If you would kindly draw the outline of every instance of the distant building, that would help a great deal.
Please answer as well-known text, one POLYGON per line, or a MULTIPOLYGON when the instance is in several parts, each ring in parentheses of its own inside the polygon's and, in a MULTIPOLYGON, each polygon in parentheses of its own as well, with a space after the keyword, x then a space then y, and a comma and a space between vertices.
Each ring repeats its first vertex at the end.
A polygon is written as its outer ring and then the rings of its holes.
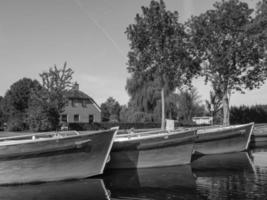
POLYGON ((83 92, 79 90, 79 84, 75 83, 72 89, 67 92, 68 103, 66 107, 65 106, 64 111, 61 115, 61 119, 60 119, 62 123, 86 123, 101 122, 101 110, 100 108, 94 100, 89 96, 83 92))
POLYGON ((207 116, 203 116, 201 117, 193 117, 192 120, 194 122, 198 125, 203 125, 204 124, 211 125, 213 122, 213 117, 207 116))

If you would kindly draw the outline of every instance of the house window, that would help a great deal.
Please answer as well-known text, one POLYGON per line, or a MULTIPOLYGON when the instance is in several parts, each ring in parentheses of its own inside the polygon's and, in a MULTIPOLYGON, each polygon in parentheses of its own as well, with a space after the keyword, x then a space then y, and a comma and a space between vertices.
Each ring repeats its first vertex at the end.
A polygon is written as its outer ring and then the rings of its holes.
POLYGON ((94 121, 94 115, 89 115, 89 123, 93 123, 94 121))
POLYGON ((86 107, 87 101, 86 100, 82 100, 82 107, 86 107))
POLYGON ((63 122, 67 122, 67 116, 68 115, 64 114, 62 115, 61 116, 61 121, 63 122))
POLYGON ((77 99, 73 99, 72 102, 72 107, 78 107, 79 105, 80 103, 81 105, 81 101, 77 99))
POLYGON ((74 117, 74 122, 79 122, 79 114, 75 114, 74 117))

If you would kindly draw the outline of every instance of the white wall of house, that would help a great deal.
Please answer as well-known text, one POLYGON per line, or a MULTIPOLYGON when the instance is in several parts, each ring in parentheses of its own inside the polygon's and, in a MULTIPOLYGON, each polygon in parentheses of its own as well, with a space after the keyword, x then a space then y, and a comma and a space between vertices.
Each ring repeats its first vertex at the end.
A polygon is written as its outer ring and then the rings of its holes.
POLYGON ((62 122, 62 117, 63 115, 67 115, 67 122, 70 123, 89 123, 89 116, 93 117, 93 122, 101 122, 101 111, 98 106, 92 103, 87 103, 89 102, 83 103, 82 104, 82 100, 75 100, 73 104, 72 100, 69 100, 69 102, 67 106, 65 107, 64 111, 61 115, 61 120, 62 122), (76 118, 75 120, 75 116, 76 114, 76 118), (78 114, 78 118, 77 116, 78 114))

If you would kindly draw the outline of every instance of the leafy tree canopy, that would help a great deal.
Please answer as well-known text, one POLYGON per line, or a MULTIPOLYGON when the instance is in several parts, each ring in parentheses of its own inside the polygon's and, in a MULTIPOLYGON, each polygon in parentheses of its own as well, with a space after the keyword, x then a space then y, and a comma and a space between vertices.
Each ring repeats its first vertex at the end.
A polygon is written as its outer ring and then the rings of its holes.
POLYGON ((23 78, 11 85, 10 89, 6 92, 4 99, 5 102, 7 107, 6 106, 6 110, 12 110, 21 112, 25 112, 25 111, 28 107, 28 103, 32 89, 35 88, 40 88, 41 86, 37 80, 33 80, 28 78, 23 78))
POLYGON ((128 38, 130 42, 130 51, 128 54, 129 61, 128 62, 128 71, 136 77, 133 78, 143 81, 160 79, 160 86, 169 88, 173 90, 177 87, 186 83, 190 83, 192 75, 194 76, 198 68, 197 62, 193 62, 193 59, 190 54, 185 48, 186 44, 186 34, 183 25, 178 22, 178 13, 176 12, 167 11, 165 4, 162 0, 159 2, 152 0, 149 7, 142 7, 142 14, 137 14, 135 18, 135 23, 128 26, 126 32, 128 38))
MULTIPOLYGON (((164 98, 164 92, 172 92, 177 87, 191 83, 191 78, 197 74, 199 68, 198 61, 186 47, 188 38, 183 25, 178 22, 178 13, 166 10, 165 3, 161 0, 159 1, 151 0, 149 7, 142 7, 142 13, 136 15, 134 24, 129 25, 126 30, 127 37, 130 42, 130 50, 128 54, 128 72, 131 73, 131 77, 127 82, 126 88, 137 105, 142 105, 139 111, 141 112, 149 110, 157 104, 152 96, 158 96, 158 91, 161 91, 162 105, 162 114, 165 115, 164 98), (149 96, 142 96, 147 94, 149 96)), ((164 115, 161 120, 164 122, 164 115)))
POLYGON ((26 119, 29 102, 31 95, 32 90, 37 90, 41 89, 41 86, 39 82, 35 80, 32 80, 28 78, 23 78, 11 85, 10 89, 7 91, 2 102, 3 114, 4 114, 8 124, 8 129, 11 130, 22 130, 26 128, 27 128, 26 119))
POLYGON ((191 43, 194 48, 194 55, 203 60, 202 67, 202 71, 207 81, 216 82, 220 82, 219 87, 223 93, 224 122, 226 125, 229 121, 229 96, 232 91, 244 91, 244 89, 251 89, 260 87, 264 82, 266 78, 266 67, 264 64, 264 43, 256 37, 252 37, 247 30, 247 27, 253 22, 253 18, 251 16, 253 10, 248 7, 247 3, 241 2, 238 0, 229 0, 214 3, 214 8, 196 17, 193 17, 188 23, 188 32, 190 36, 191 43))
MULTIPOLYGON (((254 18, 253 23, 248 26, 248 31, 255 36, 259 37, 261 39, 266 41, 267 39, 267 0, 263 0, 259 2, 257 6, 256 15, 255 20, 254 18)), ((267 45, 265 42, 265 46, 267 49, 266 45, 267 45)))
POLYGON ((67 63, 65 62, 62 68, 58 68, 55 64, 54 68, 50 68, 49 71, 41 73, 40 76, 42 79, 42 84, 44 88, 48 91, 49 99, 52 103, 52 101, 56 102, 58 113, 62 112, 67 102, 66 93, 66 91, 72 87, 73 85, 72 79, 73 71, 71 68, 67 67, 67 63))
POLYGON ((121 108, 120 104, 112 97, 109 97, 105 102, 101 104, 101 110, 102 120, 105 121, 119 121, 119 117, 121 108))
POLYGON ((62 68, 57 68, 56 64, 53 69, 52 67, 46 72, 41 73, 40 76, 42 79, 42 83, 43 87, 39 90, 34 90, 31 95, 31 98, 29 103, 28 116, 28 123, 31 130, 35 131, 54 130, 58 128, 60 120, 59 119, 60 115, 63 111, 67 103, 66 91, 73 85, 72 80, 73 71, 71 68, 67 67, 67 63, 65 62, 62 68))

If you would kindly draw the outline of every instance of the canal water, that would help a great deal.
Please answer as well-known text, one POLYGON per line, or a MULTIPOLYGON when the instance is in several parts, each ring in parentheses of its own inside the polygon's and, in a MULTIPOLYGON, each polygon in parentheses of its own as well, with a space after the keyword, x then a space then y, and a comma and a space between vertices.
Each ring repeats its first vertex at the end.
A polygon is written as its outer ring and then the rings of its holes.
POLYGON ((106 171, 104 175, 89 179, 77 181, 57 182, 31 185, 9 186, 0 186, 0 200, 43 200, 47 199, 60 200, 107 200, 111 199, 116 200, 173 200, 186 199, 193 200, 197 199, 204 200, 206 199, 211 200, 217 199, 222 200, 231 199, 235 200, 258 199, 267 199, 267 147, 255 148, 248 152, 237 153, 207 156, 200 157, 194 160, 191 165, 171 167, 134 170, 118 170, 106 171))

